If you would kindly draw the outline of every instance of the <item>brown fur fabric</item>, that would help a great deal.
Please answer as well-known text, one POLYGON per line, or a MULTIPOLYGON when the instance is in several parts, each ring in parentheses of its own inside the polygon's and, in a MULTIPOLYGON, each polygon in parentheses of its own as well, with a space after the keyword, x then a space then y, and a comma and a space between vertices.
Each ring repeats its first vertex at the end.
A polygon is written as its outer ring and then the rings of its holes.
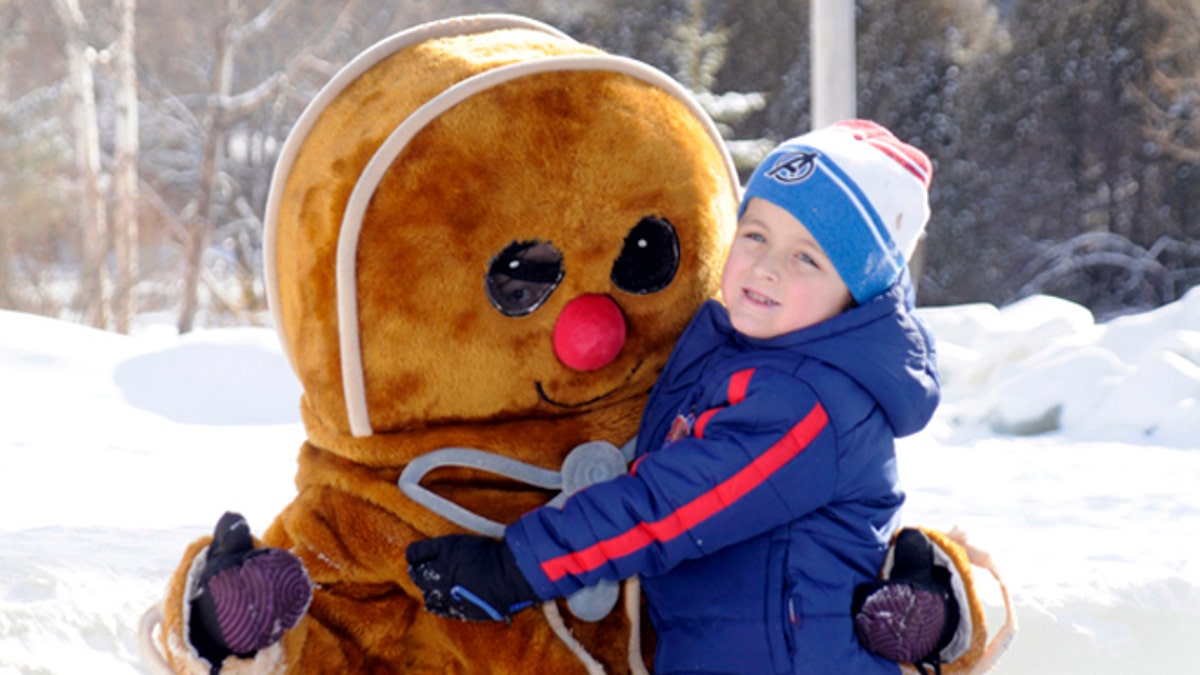
POLYGON ((952 662, 942 665, 942 674, 947 675, 959 675, 972 672, 983 656, 987 647, 988 631, 985 613, 974 586, 972 566, 964 549, 950 536, 940 531, 924 527, 920 528, 936 546, 949 555, 962 580, 967 594, 968 606, 960 610, 969 615, 973 629, 970 642, 966 652, 952 662))
MULTIPOLYGON (((453 446, 482 449, 555 470, 575 445, 600 438, 620 446, 636 434, 642 405, 675 340, 699 304, 716 293, 720 261, 734 224, 737 187, 725 170, 723 155, 691 112, 669 93, 619 72, 570 70, 525 76, 474 94, 425 125, 387 169, 366 210, 354 258, 355 307, 371 436, 354 436, 350 430, 342 378, 336 255, 348 199, 366 165, 390 133, 424 103, 468 77, 507 64, 559 55, 600 54, 591 47, 530 30, 500 30, 431 40, 402 49, 368 69, 330 102, 303 141, 283 189, 273 261, 277 270, 279 331, 305 390, 301 404, 308 440, 300 450, 296 498, 261 535, 261 544, 289 549, 303 560, 317 588, 311 609, 282 642, 250 660, 227 659, 223 672, 406 673, 574 673, 584 667, 551 632, 540 611, 525 611, 505 624, 471 624, 429 616, 405 571, 404 549, 416 539, 458 531, 457 527, 408 499, 395 485, 407 462, 436 449, 453 446), (583 294, 603 294, 618 303, 627 323, 626 341, 614 362, 591 372, 572 371, 557 360, 550 336, 565 304, 583 294), (508 317, 492 307, 484 287, 491 260, 511 242, 547 241, 563 255, 563 280, 540 308, 524 316, 508 317), (610 276, 627 234, 645 215, 666 218, 680 235, 680 264, 672 283, 658 293, 636 294, 618 289, 610 276)), ((432 474, 423 485, 489 518, 507 523, 551 496, 473 471, 445 469, 432 474)), ((185 640, 188 573, 206 541, 191 546, 169 586, 160 642, 177 672, 209 672, 185 640)), ((600 623, 567 620, 576 636, 609 673, 627 672, 628 623, 618 610, 600 623)))

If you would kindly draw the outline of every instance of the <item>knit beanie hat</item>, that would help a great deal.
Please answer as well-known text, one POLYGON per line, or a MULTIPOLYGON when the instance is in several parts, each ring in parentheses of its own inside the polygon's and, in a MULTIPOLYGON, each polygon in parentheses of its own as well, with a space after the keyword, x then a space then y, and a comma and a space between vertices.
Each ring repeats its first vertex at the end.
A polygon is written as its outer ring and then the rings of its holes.
POLYGON ((933 174, 929 158, 920 150, 897 139, 890 131, 871 120, 846 120, 789 140, 776 147, 757 167, 747 185, 739 211, 739 218, 751 198, 761 198, 788 211, 809 230, 836 268, 854 298, 860 304, 883 292, 898 279, 929 218, 928 189, 933 174))

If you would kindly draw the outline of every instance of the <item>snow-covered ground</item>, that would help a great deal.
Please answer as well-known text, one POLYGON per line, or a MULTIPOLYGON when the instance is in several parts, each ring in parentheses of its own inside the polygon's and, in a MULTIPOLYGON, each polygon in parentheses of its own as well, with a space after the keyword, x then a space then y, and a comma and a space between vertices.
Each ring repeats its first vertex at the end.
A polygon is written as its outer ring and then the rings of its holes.
MULTIPOLYGON (((931 428, 901 444, 901 470, 909 495, 907 521, 945 529, 957 525, 995 558, 1018 609, 1021 632, 995 673, 1196 673, 1200 624, 1200 288, 1172 305, 1098 326, 1085 309, 1054 298, 1036 297, 1003 309, 980 305, 921 310, 938 333, 946 400, 931 428)), ((182 337, 152 324, 128 338, 33 316, 0 311, 0 673, 140 673, 135 636, 139 614, 155 602, 186 544, 207 531, 224 510, 241 510, 259 530, 290 500, 295 453, 304 435, 296 411, 299 389, 270 330, 213 328, 182 337)), ((993 627, 1002 619, 1000 593, 985 573, 978 580, 993 627)))

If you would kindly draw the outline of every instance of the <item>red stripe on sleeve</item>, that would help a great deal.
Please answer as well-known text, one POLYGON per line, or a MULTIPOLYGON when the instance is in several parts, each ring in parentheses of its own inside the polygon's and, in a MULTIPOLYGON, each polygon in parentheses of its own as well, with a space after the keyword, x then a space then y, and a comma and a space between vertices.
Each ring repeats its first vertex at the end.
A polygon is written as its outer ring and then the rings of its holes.
POLYGON ((762 484, 787 463, 800 454, 827 425, 828 416, 819 403, 782 438, 755 459, 732 476, 658 521, 651 523, 639 523, 624 533, 597 543, 583 550, 566 554, 542 563, 541 568, 552 583, 569 574, 576 575, 596 569, 608 561, 632 554, 656 541, 665 542, 675 538, 715 515, 762 484))
POLYGON ((648 455, 641 455, 643 456, 636 458, 630 466, 629 471, 630 475, 635 475, 637 469, 640 464, 648 455))

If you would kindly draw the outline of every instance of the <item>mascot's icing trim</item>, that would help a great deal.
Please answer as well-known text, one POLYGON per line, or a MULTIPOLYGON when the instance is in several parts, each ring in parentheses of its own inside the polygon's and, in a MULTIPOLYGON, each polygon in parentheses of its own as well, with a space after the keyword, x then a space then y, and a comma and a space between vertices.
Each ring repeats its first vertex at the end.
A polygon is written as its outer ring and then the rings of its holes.
MULTIPOLYGON (((361 438, 373 435, 368 408, 359 335, 356 258, 363 217, 384 175, 411 140, 430 122, 459 103, 484 90, 529 75, 560 71, 602 71, 627 75, 670 92, 692 112, 718 148, 725 148, 718 129, 693 96, 676 81, 648 65, 631 59, 605 54, 554 56, 497 67, 460 81, 420 107, 393 131, 371 159, 356 184, 347 205, 339 235, 337 255, 337 301, 342 380, 346 410, 352 435, 361 438)), ((278 227, 278 207, 296 150, 322 111, 349 82, 384 58, 408 46, 437 37, 515 27, 539 29, 566 40, 572 39, 542 24, 517 17, 502 15, 483 15, 470 20, 442 22, 400 33, 360 56, 336 75, 309 105, 284 144, 268 197, 264 244, 268 296, 281 337, 285 327, 279 312, 277 271, 273 254, 278 227)), ((738 185, 737 171, 727 152, 722 152, 731 184, 738 185)))

